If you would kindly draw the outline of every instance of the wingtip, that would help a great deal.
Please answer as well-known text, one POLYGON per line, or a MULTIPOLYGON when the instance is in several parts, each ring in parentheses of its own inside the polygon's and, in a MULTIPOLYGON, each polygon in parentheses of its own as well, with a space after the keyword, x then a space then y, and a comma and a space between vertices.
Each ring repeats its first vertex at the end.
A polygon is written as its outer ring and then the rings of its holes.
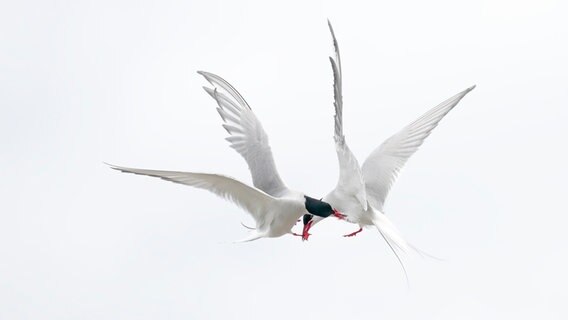
POLYGON ((210 95, 213 97, 214 97, 214 89, 204 86, 202 88, 210 95))
POLYGON ((327 19, 328 27, 334 39, 335 39, 335 37, 333 27, 329 19, 327 19))
POLYGON ((329 59, 333 66, 335 63, 334 58, 331 56, 329 56, 329 59))
POLYGON ((464 96, 477 87, 475 86, 477 85, 474 85, 466 89, 459 93, 460 95, 464 96))
POLYGON ((114 170, 120 170, 120 167, 109 163, 103 161, 103 164, 107 165, 110 168, 114 170))
POLYGON ((211 82, 212 75, 211 73, 204 71, 199 70, 198 72, 197 70, 197 73, 205 78, 209 83, 213 84, 212 80, 211 82))

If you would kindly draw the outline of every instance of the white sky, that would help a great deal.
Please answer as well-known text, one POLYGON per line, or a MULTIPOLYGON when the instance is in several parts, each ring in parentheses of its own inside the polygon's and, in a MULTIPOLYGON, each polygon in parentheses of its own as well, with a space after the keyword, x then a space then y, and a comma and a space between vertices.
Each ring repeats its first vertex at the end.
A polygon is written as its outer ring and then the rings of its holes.
POLYGON ((506 319, 566 319, 567 258, 566 151, 568 104, 568 10, 566 1, 433 1, 346 2, 268 1, 16 1, 0 3, 0 165, 4 168, 0 185, 0 319, 506 319), (478 85, 439 126, 405 168, 387 200, 387 213, 411 243, 446 260, 408 259, 410 290, 396 261, 376 232, 369 230, 350 240, 339 236, 357 227, 330 220, 317 226, 307 244, 289 236, 241 245, 226 244, 246 234, 238 222, 251 220, 236 207, 206 192, 149 178, 121 174, 104 167, 102 161, 128 166, 224 173, 251 182, 246 163, 226 144, 214 101, 200 88, 207 83, 194 72, 203 69, 224 76, 245 96, 268 132, 280 173, 289 186, 319 198, 334 187, 338 174, 332 138, 332 75, 327 57, 333 52, 325 18, 331 18, 341 47, 344 77, 345 129, 348 142, 361 161, 384 139, 439 102, 474 84, 478 85))

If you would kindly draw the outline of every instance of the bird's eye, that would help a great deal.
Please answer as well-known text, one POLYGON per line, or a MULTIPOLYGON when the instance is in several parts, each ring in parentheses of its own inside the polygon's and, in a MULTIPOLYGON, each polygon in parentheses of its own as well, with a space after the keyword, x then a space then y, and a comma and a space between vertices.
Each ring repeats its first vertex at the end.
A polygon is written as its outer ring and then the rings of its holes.
POLYGON ((311 219, 312 221, 313 216, 308 214, 305 214, 303 217, 303 224, 306 225, 311 219))

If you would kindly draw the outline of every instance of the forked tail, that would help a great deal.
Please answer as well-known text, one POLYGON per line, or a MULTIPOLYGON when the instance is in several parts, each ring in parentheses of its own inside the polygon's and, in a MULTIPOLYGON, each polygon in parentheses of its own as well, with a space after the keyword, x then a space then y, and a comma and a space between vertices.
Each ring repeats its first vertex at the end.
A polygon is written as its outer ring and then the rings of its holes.
POLYGON ((404 272, 407 283, 408 283, 408 276, 401 255, 409 252, 414 250, 412 246, 406 242, 392 222, 382 213, 377 213, 374 218, 373 221, 374 224, 383 238, 395 255, 401 266, 404 272))

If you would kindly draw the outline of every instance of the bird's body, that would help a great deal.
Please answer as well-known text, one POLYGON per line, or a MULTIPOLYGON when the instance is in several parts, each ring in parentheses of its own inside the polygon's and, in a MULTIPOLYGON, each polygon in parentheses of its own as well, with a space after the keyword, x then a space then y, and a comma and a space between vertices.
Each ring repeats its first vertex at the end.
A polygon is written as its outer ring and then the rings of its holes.
POLYGON ((306 211, 304 204, 305 199, 302 193, 293 190, 289 190, 279 198, 279 200, 270 215, 267 215, 267 218, 263 225, 257 225, 255 232, 266 236, 267 237, 278 237, 292 233, 291 230, 302 216, 301 213, 306 211))

